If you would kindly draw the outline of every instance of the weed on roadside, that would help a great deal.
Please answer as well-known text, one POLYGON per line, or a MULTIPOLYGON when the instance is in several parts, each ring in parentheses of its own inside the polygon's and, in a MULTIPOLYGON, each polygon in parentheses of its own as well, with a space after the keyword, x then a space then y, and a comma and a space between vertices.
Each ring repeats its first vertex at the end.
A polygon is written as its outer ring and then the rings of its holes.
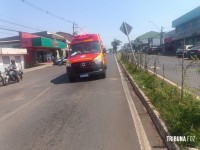
POLYGON ((178 145, 183 148, 190 147, 198 147, 200 150, 200 100, 198 99, 192 94, 188 92, 185 92, 184 95, 183 99, 181 99, 181 92, 179 88, 167 83, 164 81, 156 77, 156 76, 145 71, 139 70, 131 64, 126 61, 122 61, 128 71, 132 76, 135 81, 149 99, 156 109, 160 114, 161 117, 166 124, 166 125, 171 136, 184 136, 191 137, 189 136, 195 137, 195 141, 193 141, 177 142, 178 145))

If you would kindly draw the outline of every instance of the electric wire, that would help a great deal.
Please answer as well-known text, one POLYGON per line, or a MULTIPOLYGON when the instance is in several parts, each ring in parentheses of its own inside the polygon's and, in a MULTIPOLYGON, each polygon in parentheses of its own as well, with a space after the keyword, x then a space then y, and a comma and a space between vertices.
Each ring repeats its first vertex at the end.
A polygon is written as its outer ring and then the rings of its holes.
MULTIPOLYGON (((20 27, 16 27, 4 25, 0 25, 1 28, 4 28, 12 30, 16 30, 17 31, 21 30, 20 27)), ((29 32, 24 30, 26 29, 23 28, 24 32, 29 32)))
MULTIPOLYGON (((55 14, 47 10, 45 10, 31 3, 26 0, 19 0, 21 1, 25 4, 35 9, 47 14, 48 15, 49 15, 60 20, 73 24, 73 28, 76 29, 76 28, 80 28, 78 24, 76 22, 66 19, 55 14)), ((77 34, 77 31, 73 31, 76 32, 77 34)))
POLYGON ((35 5, 25 0, 19 0, 21 1, 25 4, 31 7, 40 11, 49 15, 53 17, 61 20, 69 23, 73 23, 71 24, 75 23, 75 22, 68 20, 62 17, 55 15, 57 14, 51 13, 51 12, 38 7, 38 6, 35 5))
POLYGON ((18 26, 23 27, 29 29, 35 30, 37 31, 41 31, 43 30, 38 29, 28 26, 20 24, 13 22, 3 19, 0 18, 0 21, 3 22, 7 23, 18 26))
POLYGON ((9 28, 0 27, 1 30, 4 30, 16 32, 22 32, 20 30, 8 29, 9 28))
POLYGON ((13 34, 4 32, 0 32, 0 34, 12 35, 13 37, 13 34))
MULTIPOLYGON (((20 23, 24 22, 24 20, 17 18, 16 20, 16 17, 12 17, 7 15, 8 14, 4 14, 0 9, 0 14, 1 16, 6 18, 6 19, 10 18, 8 19, 14 21, 14 20, 18 22, 22 22, 20 23)), ((27 26, 31 27, 33 27, 31 26, 37 27, 38 30, 44 28, 42 29, 47 30, 46 27, 39 26, 35 24, 32 24, 28 23, 29 25, 27 26)), ((27 23, 26 22, 26 24, 27 24, 27 23)))

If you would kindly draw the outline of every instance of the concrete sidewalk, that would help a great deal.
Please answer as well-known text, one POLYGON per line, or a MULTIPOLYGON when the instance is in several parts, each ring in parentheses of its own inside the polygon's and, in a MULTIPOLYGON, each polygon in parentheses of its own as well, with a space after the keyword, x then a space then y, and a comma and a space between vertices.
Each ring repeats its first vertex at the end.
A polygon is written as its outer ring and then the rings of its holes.
POLYGON ((49 62, 51 63, 40 63, 37 65, 30 68, 27 68, 23 69, 24 74, 25 73, 29 72, 40 69, 48 67, 53 65, 53 62, 49 62))

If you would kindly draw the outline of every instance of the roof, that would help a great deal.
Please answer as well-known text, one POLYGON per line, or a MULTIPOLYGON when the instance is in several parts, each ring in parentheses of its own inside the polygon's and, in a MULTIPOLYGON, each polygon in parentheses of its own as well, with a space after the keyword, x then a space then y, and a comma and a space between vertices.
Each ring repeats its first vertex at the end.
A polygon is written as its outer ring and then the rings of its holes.
POLYGON ((0 41, 11 41, 20 40, 19 36, 13 36, 11 37, 1 38, 0 41))
POLYGON ((200 17, 200 6, 196 8, 182 16, 173 21, 172 22, 172 27, 176 27, 182 24, 192 20, 198 17, 200 17))
POLYGON ((160 36, 160 32, 151 31, 149 32, 148 32, 136 38, 136 40, 139 39, 140 41, 147 40, 148 42, 148 38, 156 38, 154 39, 158 38, 159 40, 160 36))
POLYGON ((31 33, 32 34, 37 35, 42 37, 51 38, 53 37, 50 35, 48 35, 48 31, 41 31, 43 32, 39 32, 31 33))
POLYGON ((55 33, 65 37, 67 40, 67 41, 71 42, 73 35, 69 34, 70 33, 61 32, 57 32, 55 33))
MULTIPOLYGON (((29 34, 37 35, 43 37, 49 38, 52 39, 56 39, 62 41, 66 41, 67 39, 68 44, 71 40, 72 39, 72 35, 67 33, 61 32, 59 32, 55 33, 46 31, 42 31, 42 32, 31 33, 29 34)), ((13 41, 17 40, 20 41, 20 36, 11 36, 13 37, 0 38, 0 41, 5 41, 3 42, 8 41, 13 41)))
POLYGON ((65 37, 62 36, 52 32, 46 31, 44 31, 40 32, 32 33, 39 36, 48 38, 53 39, 57 39, 63 41, 65 41, 65 37))

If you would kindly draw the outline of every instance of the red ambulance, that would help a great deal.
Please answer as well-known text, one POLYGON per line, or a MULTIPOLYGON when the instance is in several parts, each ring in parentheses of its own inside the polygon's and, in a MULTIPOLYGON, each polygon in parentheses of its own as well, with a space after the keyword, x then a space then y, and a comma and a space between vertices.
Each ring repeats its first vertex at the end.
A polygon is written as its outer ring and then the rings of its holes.
POLYGON ((84 35, 78 35, 73 37, 70 46, 68 54, 68 60, 66 66, 67 74, 70 81, 74 81, 77 78, 84 78, 89 77, 94 75, 98 75, 105 79, 106 75, 106 67, 107 69, 106 63, 105 52, 99 35, 97 34, 86 34, 84 35))

